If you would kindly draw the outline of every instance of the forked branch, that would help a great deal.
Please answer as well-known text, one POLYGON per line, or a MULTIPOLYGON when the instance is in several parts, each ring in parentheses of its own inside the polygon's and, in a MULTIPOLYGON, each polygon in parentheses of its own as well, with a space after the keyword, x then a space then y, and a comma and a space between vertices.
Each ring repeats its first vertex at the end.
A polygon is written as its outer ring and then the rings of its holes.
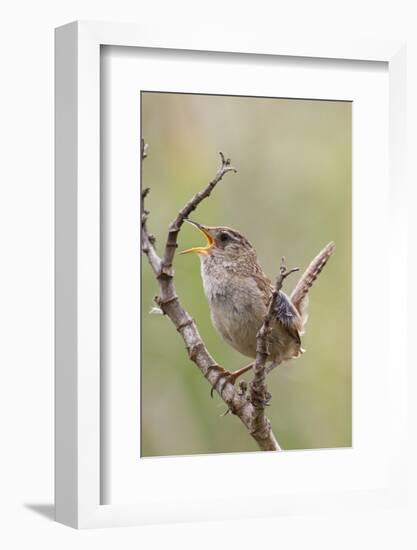
MULTIPOLYGON (((175 289, 173 263, 177 246, 178 235, 185 220, 212 191, 228 172, 236 172, 229 159, 220 152, 221 164, 214 178, 199 192, 194 195, 179 212, 169 227, 162 259, 158 254, 155 245, 155 239, 149 232, 147 222, 149 214, 144 205, 149 189, 142 190, 141 219, 142 232, 141 239, 142 252, 146 255, 155 275, 159 285, 159 296, 155 299, 163 313, 167 315, 183 338, 189 358, 193 361, 233 414, 237 415, 257 443, 261 450, 281 450, 273 433, 270 422, 265 416, 263 408, 258 406, 257 401, 252 401, 252 392, 248 395, 245 391, 237 390, 232 384, 227 382, 218 390, 219 373, 223 370, 214 360, 208 351, 199 333, 195 322, 181 304, 175 289)), ((147 155, 147 147, 142 139, 141 146, 141 155, 142 161, 147 155)))

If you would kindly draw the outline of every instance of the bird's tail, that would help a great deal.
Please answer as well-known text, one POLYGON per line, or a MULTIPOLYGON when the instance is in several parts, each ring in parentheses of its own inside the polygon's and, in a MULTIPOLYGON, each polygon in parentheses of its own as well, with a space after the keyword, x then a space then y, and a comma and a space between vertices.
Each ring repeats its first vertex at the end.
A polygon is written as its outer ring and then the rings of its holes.
POLYGON ((328 261, 335 248, 335 243, 330 241, 312 261, 300 279, 290 297, 292 303, 300 314, 303 320, 303 326, 307 319, 306 310, 308 302, 308 293, 314 282, 328 261))

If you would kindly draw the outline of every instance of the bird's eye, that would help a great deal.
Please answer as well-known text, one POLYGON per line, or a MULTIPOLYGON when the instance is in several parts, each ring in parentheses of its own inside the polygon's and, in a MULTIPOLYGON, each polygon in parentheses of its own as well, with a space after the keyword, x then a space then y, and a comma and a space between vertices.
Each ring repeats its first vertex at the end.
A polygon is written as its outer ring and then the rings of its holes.
POLYGON ((225 242, 229 239, 229 235, 227 233, 223 232, 222 232, 219 237, 219 238, 221 242, 225 242))

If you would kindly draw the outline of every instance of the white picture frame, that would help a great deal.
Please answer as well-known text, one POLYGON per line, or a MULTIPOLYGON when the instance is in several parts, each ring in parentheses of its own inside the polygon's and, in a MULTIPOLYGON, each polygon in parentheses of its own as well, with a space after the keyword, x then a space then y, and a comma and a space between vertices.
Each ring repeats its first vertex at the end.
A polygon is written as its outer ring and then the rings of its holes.
MULTIPOLYGON (((272 55, 341 60, 380 61, 388 63, 389 79, 389 126, 390 184, 394 203, 391 207, 391 235, 400 245, 396 251, 395 278, 405 279, 406 208, 403 152, 405 148, 405 45, 400 42, 379 41, 316 43, 282 43, 274 37, 246 35, 237 31, 212 36, 209 30, 196 29, 185 36, 167 28, 161 34, 158 29, 124 24, 77 22, 56 29, 56 520, 76 528, 113 526, 186 519, 184 509, 179 513, 175 503, 175 494, 168 498, 164 509, 150 505, 146 510, 134 504, 101 504, 101 474, 100 416, 103 412, 100 406, 100 47, 104 45, 272 55)), ((405 485, 403 440, 405 419, 403 400, 406 368, 405 350, 399 352, 395 378, 390 376, 390 411, 396 422, 396 445, 388 450, 391 473, 384 488, 364 490, 356 494, 294 493, 279 502, 268 503, 268 514, 332 507, 391 505, 404 498, 405 485)), ((188 519, 215 519, 215 515, 203 508, 188 519)), ((246 512, 238 507, 228 517, 238 517, 246 512)))

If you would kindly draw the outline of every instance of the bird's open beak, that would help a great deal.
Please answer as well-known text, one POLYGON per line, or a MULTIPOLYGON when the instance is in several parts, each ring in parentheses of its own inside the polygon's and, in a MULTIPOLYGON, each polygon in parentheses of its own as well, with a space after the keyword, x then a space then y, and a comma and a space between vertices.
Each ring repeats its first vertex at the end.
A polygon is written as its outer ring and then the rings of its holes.
POLYGON ((214 239, 210 233, 209 229, 198 223, 197 222, 186 219, 187 222, 193 225, 199 229, 202 234, 206 237, 207 241, 207 246, 203 247, 194 247, 183 251, 178 254, 185 254, 193 252, 199 254, 209 254, 210 251, 214 244, 214 239))

